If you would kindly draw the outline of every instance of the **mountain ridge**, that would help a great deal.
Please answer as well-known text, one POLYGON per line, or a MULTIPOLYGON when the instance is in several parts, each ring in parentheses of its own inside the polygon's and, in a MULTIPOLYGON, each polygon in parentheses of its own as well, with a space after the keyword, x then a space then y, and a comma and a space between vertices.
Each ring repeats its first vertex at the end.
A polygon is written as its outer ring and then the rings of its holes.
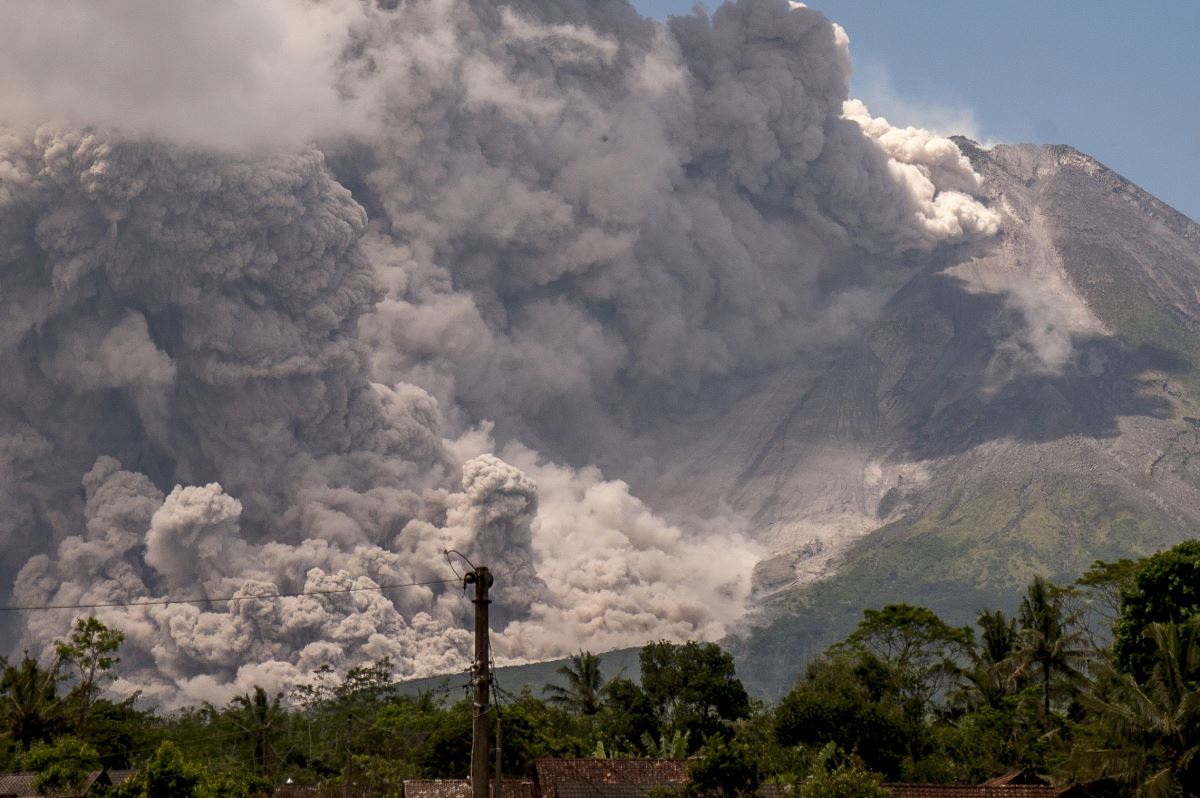
MULTIPOLYGON (((769 438, 749 459, 754 464, 777 460, 772 490, 816 518, 829 510, 830 493, 806 491, 806 482, 779 478, 816 465, 818 479, 830 480, 833 449, 845 458, 842 512, 858 522, 775 554, 758 567, 759 607, 752 628, 732 640, 748 683, 763 696, 786 690, 804 662, 852 627, 862 609, 900 600, 928 605, 954 623, 970 623, 979 609, 1007 606, 1034 574, 1073 580, 1095 560, 1141 556, 1194 535, 1200 521, 1200 385, 1196 380, 1200 323, 1200 226, 1095 160, 1068 146, 998 145, 988 150, 958 138, 1004 223, 995 247, 917 274, 890 298, 879 323, 843 345, 826 370, 802 390, 778 429, 795 428, 799 416, 810 433, 806 452, 769 438), (830 384, 838 386, 824 404, 813 397, 830 384)), ((755 519, 769 511, 767 502, 751 511, 755 519)))

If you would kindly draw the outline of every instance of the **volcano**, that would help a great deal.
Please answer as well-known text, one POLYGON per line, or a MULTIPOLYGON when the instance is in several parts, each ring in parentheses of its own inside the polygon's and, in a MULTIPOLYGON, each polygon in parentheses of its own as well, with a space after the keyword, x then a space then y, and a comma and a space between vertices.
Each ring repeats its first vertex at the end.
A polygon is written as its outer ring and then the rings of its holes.
POLYGON ((736 422, 705 436, 697 423, 663 491, 680 490, 702 471, 707 484, 728 486, 715 500, 752 519, 771 555, 755 571, 763 623, 738 641, 747 680, 765 694, 787 688, 804 661, 853 628, 862 608, 903 601, 927 605, 953 622, 968 623, 984 607, 1008 607, 1035 573, 1071 582, 1093 562, 1146 554, 1196 535, 1200 513, 1200 226, 1095 160, 1068 146, 998 145, 988 149, 961 137, 956 142, 982 177, 991 208, 1003 218, 999 240, 979 251, 955 253, 912 276, 890 299, 880 320, 824 358, 779 370, 726 411, 736 422))

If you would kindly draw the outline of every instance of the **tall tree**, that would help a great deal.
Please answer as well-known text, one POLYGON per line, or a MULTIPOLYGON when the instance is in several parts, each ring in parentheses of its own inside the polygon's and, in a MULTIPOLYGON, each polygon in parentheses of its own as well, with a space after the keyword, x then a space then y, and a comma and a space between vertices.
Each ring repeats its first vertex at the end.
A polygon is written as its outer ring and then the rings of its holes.
POLYGON ((1040 682, 1043 702, 1043 726, 1049 726, 1052 694, 1059 685, 1076 685, 1081 679, 1086 652, 1079 647, 1080 635, 1064 612, 1062 598, 1055 586, 1039 575, 1031 582, 1021 602, 1018 618, 1019 632, 1013 658, 1015 665, 1011 678, 1015 681, 1024 678, 1033 678, 1040 682))
POLYGON ((231 700, 228 714, 231 719, 252 743, 254 765, 256 772, 262 773, 266 768, 268 755, 272 747, 273 738, 278 734, 286 720, 286 714, 280 706, 282 694, 277 694, 271 699, 261 686, 255 685, 253 692, 237 696, 231 700))
POLYGON ((75 737, 60 737, 52 744, 42 743, 36 744, 21 759, 21 769, 36 772, 35 787, 40 795, 66 795, 74 793, 84 782, 89 774, 101 766, 99 755, 93 747, 75 737))
POLYGON ((204 775, 200 767, 186 760, 178 747, 169 741, 162 743, 139 773, 139 784, 133 786, 140 787, 137 798, 201 798, 205 792, 204 775))
POLYGON ((57 690, 61 675, 57 661, 47 669, 26 652, 19 665, 14 666, 0 659, 3 671, 0 677, 0 716, 6 735, 23 750, 28 750, 33 743, 48 740, 63 727, 63 706, 57 690))
POLYGON ((587 716, 596 715, 603 709, 604 692, 607 685, 604 681, 600 667, 601 659, 587 651, 581 651, 576 655, 572 655, 567 664, 558 668, 556 672, 566 680, 566 686, 551 684, 546 686, 543 691, 547 696, 547 701, 556 706, 587 716))
MULTIPOLYGON (((655 704, 639 685, 628 679, 617 677, 609 682, 605 691, 606 705, 598 727, 607 743, 615 751, 623 750, 634 751, 640 743, 644 752, 649 753, 644 742, 645 738, 675 737, 661 732, 661 724, 655 704)), ((683 734, 686 752, 688 734, 683 734)))
POLYGON ((821 746, 831 742, 844 751, 860 755, 870 768, 893 778, 899 777, 903 759, 918 742, 919 725, 914 728, 893 668, 870 651, 850 651, 833 647, 825 656, 809 663, 804 676, 782 701, 775 714, 775 732, 778 742, 785 747, 798 745, 821 746))
POLYGON ((1154 658, 1150 641, 1143 633, 1148 625, 1155 622, 1182 622, 1200 614, 1200 540, 1191 540, 1145 559, 1133 577, 1132 584, 1121 592, 1120 613, 1114 626, 1113 655, 1118 668, 1131 673, 1140 681, 1146 678, 1154 658))
POLYGON ((1076 580, 1075 584, 1084 589, 1089 598, 1095 613, 1111 628, 1115 624, 1120 613, 1122 595, 1134 587, 1137 575, 1144 564, 1144 560, 1123 559, 1113 562, 1095 560, 1089 570, 1076 580))
POLYGON ((77 681, 70 697, 77 705, 75 721, 77 733, 85 734, 88 715, 105 679, 111 677, 111 671, 121 661, 116 653, 124 639, 123 632, 108 627, 93 616, 77 619, 69 639, 55 643, 55 650, 59 661, 63 666, 72 670, 77 681))
POLYGON ((1074 753, 1076 761, 1090 777, 1112 777, 1136 788, 1138 796, 1200 796, 1200 618, 1184 624, 1150 624, 1146 633, 1150 656, 1147 679, 1143 683, 1107 663, 1101 664, 1098 683, 1085 697, 1085 703, 1098 717, 1100 743, 1082 747, 1074 753))
POLYGON ((973 633, 968 627, 951 627, 932 611, 926 608, 905 604, 890 604, 878 610, 867 609, 854 632, 834 649, 871 653, 892 669, 902 695, 913 702, 916 715, 923 715, 934 696, 942 692, 959 673, 962 665, 968 660, 973 646, 973 633))
POLYGON ((694 745, 698 745, 709 735, 726 731, 732 721, 749 716, 750 709, 749 696, 737 676, 732 656, 713 643, 698 643, 693 640, 681 646, 662 641, 644 646, 639 655, 643 690, 654 705, 667 731, 689 732, 694 745))
POLYGON ((981 705, 993 708, 999 707, 1004 697, 1010 693, 1013 686, 1010 677, 1013 669, 1012 656, 1018 641, 1016 619, 1007 617, 1001 610, 990 611, 984 610, 977 617, 977 624, 981 632, 979 644, 971 649, 972 667, 963 672, 965 692, 958 692, 959 700, 970 709, 981 705))
POLYGON ((756 795, 764 774, 757 753, 744 743, 737 740, 727 740, 721 736, 715 736, 706 743, 692 760, 689 769, 690 782, 687 788, 687 794, 699 798, 751 798, 756 795))

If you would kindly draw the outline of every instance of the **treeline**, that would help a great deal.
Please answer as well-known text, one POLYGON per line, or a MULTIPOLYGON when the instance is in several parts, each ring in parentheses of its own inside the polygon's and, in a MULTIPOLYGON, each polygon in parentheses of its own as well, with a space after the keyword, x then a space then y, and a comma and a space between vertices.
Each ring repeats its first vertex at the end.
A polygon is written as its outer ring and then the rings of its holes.
MULTIPOLYGON (((883 782, 977 783, 1018 768, 1031 768, 1061 783, 1085 782, 1095 794, 1200 796, 1200 542, 1189 542, 1143 560, 1097 564, 1071 586, 1035 578, 1015 608, 980 612, 974 627, 953 627, 926 608, 900 604, 867 611, 855 631, 811 663, 788 695, 776 706, 751 700, 737 678, 732 657, 715 644, 654 642, 640 651, 640 676, 603 673, 601 659, 583 651, 560 669, 562 684, 511 694, 498 689, 505 775, 532 776, 533 762, 542 757, 692 757, 693 795, 747 796, 768 780, 788 784, 796 798, 887 795, 883 782)), ((340 675, 327 668, 286 697, 257 688, 223 706, 206 705, 168 714, 102 696, 104 683, 119 671, 120 632, 89 618, 80 620, 47 666, 30 657, 4 665, 0 685, 0 726, 6 743, 0 768, 37 770, 44 793, 62 789, 100 767, 138 770, 138 775, 112 792, 120 796, 235 797, 270 794, 281 783, 324 784, 332 795, 349 783, 359 795, 399 796, 405 778, 465 778, 470 756, 471 703, 447 687, 415 695, 403 694, 387 659, 340 675)))

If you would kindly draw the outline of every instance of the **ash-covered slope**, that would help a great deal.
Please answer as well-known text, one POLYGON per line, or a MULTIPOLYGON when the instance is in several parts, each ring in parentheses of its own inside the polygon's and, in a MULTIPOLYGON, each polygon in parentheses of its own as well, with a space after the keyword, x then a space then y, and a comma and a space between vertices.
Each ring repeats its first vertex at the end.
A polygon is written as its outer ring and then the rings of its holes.
POLYGON ((730 464, 733 506, 775 525, 771 540, 777 555, 759 568, 759 591, 773 595, 770 624, 743 640, 744 669, 763 691, 784 690, 804 660, 854 623, 861 608, 899 600, 928 604, 954 621, 967 622, 984 606, 1007 605, 1034 574, 1073 579, 1095 559, 1143 554, 1197 534, 1200 520, 1200 386, 1195 373, 1200 360, 1200 227, 1095 161, 1069 147, 999 146, 989 150, 959 139, 1003 223, 999 242, 986 252, 929 267, 894 294, 881 321, 825 364, 799 367, 779 376, 743 406, 759 427, 748 436, 756 445, 730 464))

